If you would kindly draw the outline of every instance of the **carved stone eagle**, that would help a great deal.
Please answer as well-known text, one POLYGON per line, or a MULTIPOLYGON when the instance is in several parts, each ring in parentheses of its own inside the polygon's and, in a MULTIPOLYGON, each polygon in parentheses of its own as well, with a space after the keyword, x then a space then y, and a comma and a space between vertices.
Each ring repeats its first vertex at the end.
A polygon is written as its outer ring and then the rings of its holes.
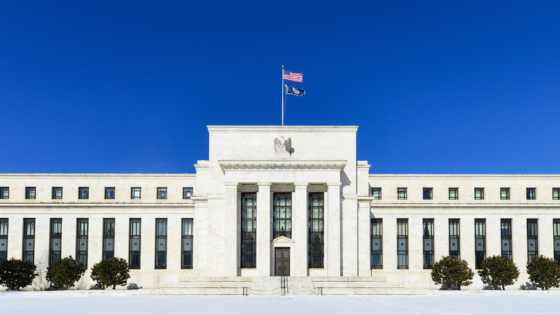
POLYGON ((284 140, 284 138, 282 135, 281 139, 275 138, 274 143, 274 148, 276 153, 279 154, 283 152, 285 152, 290 153, 291 151, 292 146, 291 145, 291 138, 284 140))

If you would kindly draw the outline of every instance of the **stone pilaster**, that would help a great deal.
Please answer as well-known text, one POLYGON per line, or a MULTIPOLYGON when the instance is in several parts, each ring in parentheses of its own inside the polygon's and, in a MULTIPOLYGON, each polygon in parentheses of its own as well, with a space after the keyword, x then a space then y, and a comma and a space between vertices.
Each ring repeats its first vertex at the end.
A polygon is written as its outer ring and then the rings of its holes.
POLYGON ((371 276, 370 248, 371 236, 370 229, 371 215, 370 206, 371 198, 370 197, 366 198, 359 198, 358 203, 358 270, 359 276, 371 276))
POLYGON ((307 203, 308 193, 307 189, 308 183, 294 183, 295 189, 295 202, 293 202, 292 219, 292 237, 295 242, 294 253, 290 253, 295 257, 293 266, 291 266, 291 276, 307 276, 308 264, 308 210, 307 203))
POLYGON ((225 205, 225 244, 224 267, 224 276, 228 276, 232 277, 238 275, 239 265, 239 257, 238 253, 239 249, 238 245, 239 231, 239 221, 238 200, 237 183, 225 183, 226 192, 225 205))
POLYGON ((327 182, 328 187, 327 196, 328 200, 327 207, 328 205, 327 216, 328 220, 327 239, 327 276, 341 276, 341 217, 340 188, 341 182, 327 182))
POLYGON ((270 198, 271 196, 271 183, 258 182, 257 210, 257 268, 259 276, 271 276, 271 204, 270 198))

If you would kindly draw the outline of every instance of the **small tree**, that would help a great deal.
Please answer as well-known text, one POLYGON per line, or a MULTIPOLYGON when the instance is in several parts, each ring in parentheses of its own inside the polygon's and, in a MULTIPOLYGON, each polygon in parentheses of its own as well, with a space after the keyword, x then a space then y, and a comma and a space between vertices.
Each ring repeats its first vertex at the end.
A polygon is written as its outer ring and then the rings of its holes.
POLYGON ((47 268, 46 280, 52 282, 56 287, 63 288, 67 289, 75 284, 84 274, 87 269, 81 262, 75 259, 71 256, 69 256, 58 260, 48 267, 47 268))
POLYGON ((466 261, 456 257, 450 256, 446 256, 434 264, 431 274, 433 281, 437 284, 443 284, 449 291, 452 286, 456 286, 460 291, 461 286, 467 286, 471 284, 475 273, 468 267, 468 263, 466 261))
POLYGON ((537 256, 527 263, 527 271, 529 275, 529 279, 534 286, 543 290, 548 290, 553 287, 560 287, 560 266, 556 260, 542 256, 537 256))
POLYGON ((480 276, 483 283, 494 287, 494 289, 501 287, 504 291, 506 285, 513 285, 519 276, 519 270, 515 264, 512 259, 504 258, 500 256, 491 256, 484 259, 481 266, 482 268, 478 273, 480 276))
POLYGON ((0 266, 0 285, 6 286, 10 290, 18 290, 32 284, 33 280, 38 275, 34 272, 36 271, 36 266, 32 263, 28 261, 24 261, 14 258, 4 261, 0 266))
POLYGON ((111 285, 114 290, 118 284, 119 285, 123 286, 127 284, 127 281, 130 277, 129 273, 129 269, 127 261, 121 258, 111 258, 113 259, 103 260, 93 266, 92 271, 91 278, 97 282, 98 286, 104 289, 107 287, 111 287, 111 285))

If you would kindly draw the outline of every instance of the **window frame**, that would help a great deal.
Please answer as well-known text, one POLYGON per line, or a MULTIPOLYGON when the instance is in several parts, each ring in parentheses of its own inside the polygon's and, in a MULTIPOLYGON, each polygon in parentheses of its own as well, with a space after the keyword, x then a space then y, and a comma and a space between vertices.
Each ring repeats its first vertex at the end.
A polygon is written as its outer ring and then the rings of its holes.
POLYGON ((181 235, 182 240, 181 251, 181 269, 193 269, 194 238, 194 218, 182 218, 181 235), (188 224, 190 223, 190 229, 188 224), (188 249, 190 245, 190 251, 188 249))
POLYGON ((459 188, 455 187, 449 187, 448 190, 448 199, 451 200, 459 200, 459 188), (455 193, 455 198, 452 198, 451 196, 451 192, 454 191, 455 193))
POLYGON ((325 194, 323 193, 309 192, 308 197, 308 269, 317 268, 324 268, 324 257, 325 253, 324 242, 324 236, 325 228, 324 224, 325 204, 325 194), (316 205, 313 201, 317 201, 316 205))
POLYGON ((62 200, 63 198, 63 187, 52 187, 52 200, 62 200), (60 199, 58 196, 57 192, 60 192, 60 199))
POLYGON ((372 218, 370 223, 371 227, 370 259, 371 269, 383 269, 383 218, 372 218))
POLYGON ((510 188, 508 187, 501 187, 500 190, 500 200, 510 200, 510 188), (504 199, 503 193, 504 193, 505 191, 506 195, 504 199))
POLYGON ((240 257, 240 264, 241 268, 257 269, 257 217, 258 213, 257 208, 257 194, 254 192, 241 192, 241 228, 240 257))
POLYGON ((155 269, 167 269, 168 243, 167 245, 168 237, 168 218, 156 218, 155 223, 155 259, 154 263, 155 265, 155 269))
POLYGON ((183 200, 190 200, 194 194, 194 190, 193 187, 183 187, 183 200), (190 191, 191 195, 189 196, 187 196, 189 191, 190 191))
POLYGON ((460 219, 449 219, 448 221, 448 225, 449 247, 449 256, 460 258, 461 256, 461 252, 460 235, 461 228, 460 223, 460 219), (453 240, 454 241, 456 242, 456 250, 452 250, 453 243, 452 245, 453 240), (453 228, 451 227, 454 226, 453 228))
POLYGON ((141 240, 142 218, 130 218, 129 221, 129 269, 141 270, 141 256, 142 244, 141 240), (135 239, 138 243, 138 250, 133 250, 133 246, 132 244, 135 239), (138 223, 138 227, 132 226, 138 223), (137 234, 134 234, 137 229, 137 234))
POLYGON ((552 200, 560 200, 560 188, 554 188, 553 186, 552 191, 552 200), (556 195, 555 197, 555 193, 556 191, 556 195))
POLYGON ((408 243, 409 235, 409 222, 408 218, 398 218, 397 221, 397 269, 409 269, 409 241, 408 243), (399 245, 402 245, 398 243, 403 241, 404 239, 405 241, 403 245, 404 250, 399 250, 399 245))
POLYGON ((105 187, 104 192, 105 190, 105 200, 115 200, 116 198, 116 188, 114 187, 105 187), (113 194, 112 198, 109 197, 111 197, 110 194, 111 190, 113 194))
POLYGON ((167 200, 168 198, 168 188, 166 187, 157 187, 157 192, 156 190, 157 195, 157 199, 160 200, 167 200))
POLYGON ((79 187, 78 190, 78 199, 81 200, 88 200, 89 198, 89 187, 79 187), (84 195, 85 192, 85 197, 84 195))
POLYGON ((513 236, 512 229, 512 219, 504 218, 506 219, 500 219, 500 230, 501 242, 500 247, 501 253, 501 257, 511 259, 513 259, 513 253, 512 234, 513 236), (505 242, 508 242, 509 251, 504 251, 505 242))
POLYGON ((397 200, 407 200, 407 187, 397 187, 397 200), (401 198, 401 193, 403 194, 404 198, 401 198))
POLYGON ((23 221, 22 254, 22 260, 27 261, 34 263, 35 253, 35 246, 36 224, 36 218, 24 218, 23 221), (28 233, 30 229, 28 227, 30 225, 33 233, 31 234, 28 233), (31 244, 31 250, 25 250, 30 248, 26 244, 31 244), (30 239, 33 242, 28 243, 30 239), (31 259, 28 258, 31 257, 31 259))
POLYGON ((102 249, 102 260, 106 260, 114 258, 115 248, 115 239, 116 229, 115 218, 103 218, 102 236, 103 240, 102 249), (112 246, 113 251, 107 250, 107 245, 112 246), (108 244, 106 243, 110 241, 113 243, 108 244))
POLYGON ((50 221, 49 245, 49 255, 48 266, 50 266, 58 260, 62 258, 62 218, 51 218, 50 221), (58 241, 60 243, 54 243, 58 241))
POLYGON ((553 239, 554 259, 560 263, 560 219, 553 219, 553 239))
POLYGON ((0 187, 0 199, 6 200, 9 199, 10 191, 9 192, 9 187, 0 187))
POLYGON ((434 242, 435 226, 433 217, 432 218, 424 219, 422 221, 423 248, 423 269, 432 269, 434 264, 434 258, 435 246, 434 242))
POLYGON ((422 194, 423 200, 433 200, 433 188, 429 187, 423 187, 423 196, 422 194), (426 194, 428 191, 429 195, 427 199, 426 197, 426 194))
POLYGON ((131 187, 131 200, 140 200, 142 199, 141 195, 142 191, 141 187, 131 187), (138 198, 135 198, 134 194, 136 190, 138 193, 138 198))
POLYGON ((28 200, 36 200, 37 198, 37 192, 36 187, 26 187, 25 190, 25 199, 28 200))
POLYGON ((474 190, 474 200, 484 200, 485 198, 484 193, 485 193, 484 189, 485 191, 484 187, 475 187, 474 190), (480 192, 480 198, 477 198, 477 192, 480 192))
POLYGON ((475 234, 474 232, 475 239, 475 269, 478 270, 482 268, 481 266, 482 262, 486 257, 487 248, 486 239, 487 232, 486 229, 486 219, 475 219, 474 224, 475 222, 475 234), (478 244, 476 243, 481 241, 482 246, 482 250, 478 250, 477 248, 478 244), (481 224, 482 229, 478 228, 477 224, 481 224), (480 234, 478 233, 482 230, 480 234))
POLYGON ((526 190, 526 200, 537 200, 537 188, 535 187, 527 187, 526 190))
POLYGON ((527 219, 527 229, 526 227, 527 235, 527 263, 528 263, 534 258, 538 256, 539 256, 539 242, 538 238, 539 234, 538 227, 538 219, 527 219), (531 241, 532 240, 534 240, 535 249, 531 251, 530 249, 531 241), (531 231, 535 232, 533 233, 535 234, 531 234, 531 231))
POLYGON ((88 261, 89 239, 89 218, 77 218, 76 233, 76 260, 80 261, 87 269, 88 266, 88 261), (85 250, 81 246, 80 242, 82 242, 85 241, 85 250), (85 224, 85 234, 83 228, 85 224))
POLYGON ((373 198, 373 200, 382 200, 382 187, 372 187, 371 190, 371 195, 373 198), (376 196, 376 193, 378 193, 378 196, 376 196))
POLYGON ((8 252, 9 246, 8 241, 9 233, 9 218, 0 218, 0 264, 1 264, 8 259, 8 252), (1 249, 4 248, 3 250, 1 249))

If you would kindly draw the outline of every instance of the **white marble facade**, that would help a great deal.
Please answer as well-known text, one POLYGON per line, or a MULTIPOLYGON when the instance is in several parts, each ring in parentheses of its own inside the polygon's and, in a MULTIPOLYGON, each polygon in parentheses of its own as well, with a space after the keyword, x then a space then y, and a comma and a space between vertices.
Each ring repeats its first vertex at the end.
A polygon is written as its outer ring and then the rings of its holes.
MULTIPOLYGON (((560 219, 560 201, 553 197, 554 188, 560 187, 560 175, 386 175, 370 174, 370 165, 365 161, 356 161, 356 133, 359 127, 347 126, 313 127, 283 126, 209 126, 210 146, 209 159, 196 162, 196 174, 0 174, 0 187, 9 189, 8 199, 0 199, 0 219, 8 219, 8 233, 1 241, 7 242, 7 257, 23 258, 23 222, 26 217, 36 219, 35 261, 41 276, 35 281, 34 289, 45 288, 44 274, 49 256, 49 223, 52 218, 62 218, 62 256, 76 255, 77 219, 89 219, 88 251, 88 268, 102 259, 102 223, 105 218, 115 218, 115 256, 129 259, 129 222, 131 218, 141 218, 141 268, 132 271, 132 281, 145 288, 156 288, 160 283, 176 281, 181 277, 266 277, 275 275, 275 248, 288 248, 290 276, 345 277, 387 276, 388 280, 402 282, 409 288, 438 288, 431 282, 430 269, 423 269, 423 219, 434 219, 434 255, 436 259, 449 253, 449 219, 460 219, 460 256, 475 267, 475 219, 485 219, 487 256, 501 254, 501 219, 512 219, 512 256, 522 272, 520 282, 528 281, 525 269, 527 258, 527 219, 536 219, 538 223, 538 254, 554 257, 554 219, 560 219), (308 198, 310 193, 320 193, 324 198, 324 255, 322 268, 308 268, 309 227, 308 220, 308 198), (256 265, 251 268, 241 268, 241 196, 245 193, 256 193, 256 265), (292 203, 292 237, 273 237, 273 200, 276 193, 290 193, 292 203), (194 219, 194 257, 192 269, 181 269, 181 219, 194 219), (155 221, 162 218, 168 220, 166 269, 155 269, 155 221), (381 269, 371 269, 371 219, 382 219, 383 225, 381 269), (397 219, 408 219, 408 269, 397 269, 397 219), (277 153, 275 138, 291 139, 291 149, 277 153), (105 187, 115 187, 115 200, 105 200, 105 187), (25 199, 26 187, 36 187, 36 199, 25 199), (52 199, 52 187, 63 187, 62 199, 52 199), (89 187, 89 199, 78 199, 79 187, 89 187), (132 187, 141 187, 141 199, 131 200, 132 187), (406 200, 398 200, 396 188, 407 188, 406 200), (183 189, 192 187, 195 191, 191 199, 183 199, 183 189), (167 188, 167 199, 157 199, 157 188, 167 188), (526 188, 536 188, 536 199, 527 200, 526 188), (449 188, 458 188, 458 200, 449 200, 449 188), (501 200, 500 188, 509 188, 510 200, 501 200), (484 188, 484 199, 476 200, 474 194, 475 188, 484 188), (432 188, 433 199, 423 199, 423 188, 432 188), (381 199, 375 199, 371 193, 371 188, 381 188, 381 199)), ((84 277, 77 287, 84 288, 91 284, 89 277, 84 277)), ((472 290, 482 286, 479 279, 475 279, 472 290)))

